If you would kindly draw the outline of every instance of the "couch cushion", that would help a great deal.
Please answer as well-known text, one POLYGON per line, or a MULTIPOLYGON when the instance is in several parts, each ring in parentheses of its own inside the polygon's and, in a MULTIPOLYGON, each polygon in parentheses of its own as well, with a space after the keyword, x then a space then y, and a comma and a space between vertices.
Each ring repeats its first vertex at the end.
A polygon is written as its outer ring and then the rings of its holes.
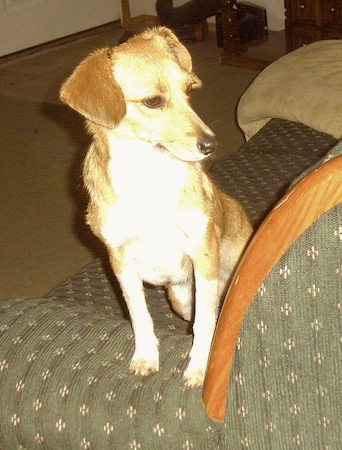
POLYGON ((265 69, 252 83, 240 99, 237 112, 238 122, 248 140, 272 118, 280 118, 300 122, 320 131, 327 133, 338 139, 342 137, 342 40, 327 40, 314 43, 296 50, 279 59, 265 69))
POLYGON ((147 377, 135 376, 127 370, 135 346, 130 322, 120 317, 119 308, 111 301, 97 303, 88 297, 81 299, 71 296, 67 298, 19 299, 2 301, 0 305, 0 448, 8 450, 17 449, 89 449, 94 450, 184 448, 223 448, 220 444, 222 426, 208 419, 203 408, 200 389, 191 389, 184 386, 182 377, 191 343, 191 336, 174 330, 157 326, 156 333, 160 342, 161 358, 161 369, 158 374, 147 377))

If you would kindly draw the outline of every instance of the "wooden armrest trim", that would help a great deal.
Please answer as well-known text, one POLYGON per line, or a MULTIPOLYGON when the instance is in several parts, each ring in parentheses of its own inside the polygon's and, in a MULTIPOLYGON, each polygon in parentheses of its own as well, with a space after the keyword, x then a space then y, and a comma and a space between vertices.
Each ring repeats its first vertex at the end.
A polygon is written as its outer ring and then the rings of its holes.
POLYGON ((257 231, 246 251, 234 276, 220 314, 214 337, 203 389, 203 400, 209 417, 218 420, 224 420, 226 409, 228 385, 236 343, 245 315, 259 288, 265 278, 272 268, 298 237, 323 214, 333 207, 342 202, 342 155, 325 163, 309 174, 291 189, 273 209, 257 231))

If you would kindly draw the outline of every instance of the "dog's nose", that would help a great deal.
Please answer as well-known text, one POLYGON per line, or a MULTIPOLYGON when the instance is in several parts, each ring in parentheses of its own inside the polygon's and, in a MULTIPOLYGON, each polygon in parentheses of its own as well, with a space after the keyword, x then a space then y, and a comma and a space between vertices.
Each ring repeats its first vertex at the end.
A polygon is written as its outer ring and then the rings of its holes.
POLYGON ((218 145, 217 140, 215 136, 209 136, 207 135, 206 137, 199 141, 198 140, 197 146, 200 152, 206 156, 214 152, 218 145))

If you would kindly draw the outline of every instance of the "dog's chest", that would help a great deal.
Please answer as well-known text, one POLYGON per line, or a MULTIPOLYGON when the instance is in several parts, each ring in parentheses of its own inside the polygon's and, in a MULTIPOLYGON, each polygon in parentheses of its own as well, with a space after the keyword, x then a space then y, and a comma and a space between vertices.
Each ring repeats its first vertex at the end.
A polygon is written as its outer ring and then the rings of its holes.
POLYGON ((128 254, 143 270, 143 278, 149 281, 156 282, 172 277, 184 276, 180 274, 184 261, 184 256, 191 254, 191 248, 199 242, 203 237, 207 223, 207 217, 196 208, 182 208, 179 201, 181 194, 188 188, 189 176, 185 165, 178 161, 155 152, 143 152, 131 160, 127 154, 113 157, 109 165, 110 179, 118 201, 109 206, 106 222, 101 230, 107 242, 113 247, 125 246, 128 254))
POLYGON ((117 198, 117 202, 114 206, 119 209, 121 215, 131 217, 132 214, 142 220, 148 219, 149 224, 154 218, 157 219, 163 217, 167 220, 171 220, 166 216, 174 215, 179 208, 179 197, 182 191, 186 188, 188 181, 188 172, 182 162, 171 158, 145 144, 140 143, 137 146, 133 144, 114 153, 109 164, 109 174, 111 183, 117 198), (150 218, 146 218, 149 214, 150 218))

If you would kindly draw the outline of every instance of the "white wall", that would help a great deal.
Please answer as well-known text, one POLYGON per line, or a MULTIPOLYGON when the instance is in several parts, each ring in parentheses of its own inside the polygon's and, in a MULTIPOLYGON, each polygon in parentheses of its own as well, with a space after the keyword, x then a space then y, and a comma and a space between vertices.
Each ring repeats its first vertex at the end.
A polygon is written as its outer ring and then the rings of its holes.
POLYGON ((96 0, 8 0, 0 1, 0 56, 6 55, 15 52, 82 31, 119 19, 121 12, 121 2, 118 0, 101 0, 101 8, 96 0))

